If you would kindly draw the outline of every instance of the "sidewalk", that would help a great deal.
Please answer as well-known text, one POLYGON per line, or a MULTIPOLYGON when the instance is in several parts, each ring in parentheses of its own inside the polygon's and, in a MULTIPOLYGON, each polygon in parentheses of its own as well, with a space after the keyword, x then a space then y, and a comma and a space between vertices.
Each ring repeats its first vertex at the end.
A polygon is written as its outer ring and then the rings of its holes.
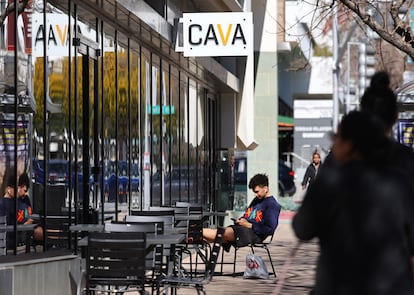
MULTIPOLYGON (((280 218, 280 222, 270 248, 274 265, 278 276, 276 279, 272 274, 268 280, 247 280, 240 276, 236 277, 229 275, 223 276, 214 276, 212 281, 206 287, 207 294, 233 295, 238 294, 272 294, 278 282, 282 277, 283 265, 291 250, 296 243, 296 239, 291 228, 291 222, 292 213, 283 211, 280 218)), ((295 255, 286 276, 284 284, 280 294, 286 295, 291 294, 297 295, 308 294, 313 285, 317 257, 319 252, 317 243, 315 239, 314 241, 301 245, 295 255)), ((243 272, 245 267, 245 256, 250 252, 250 248, 246 247, 239 250, 237 260, 236 272, 243 272)), ((255 252, 263 258, 269 271, 271 271, 271 267, 268 261, 267 255, 265 250, 259 248, 255 252)), ((196 294, 195 290, 182 288, 178 292, 179 295, 196 294)), ((233 249, 228 253, 224 253, 225 261, 230 261, 233 256, 233 249)), ((224 271, 230 275, 232 268, 232 265, 224 265, 224 271)), ((220 269, 220 265, 218 263, 216 271, 220 269)))

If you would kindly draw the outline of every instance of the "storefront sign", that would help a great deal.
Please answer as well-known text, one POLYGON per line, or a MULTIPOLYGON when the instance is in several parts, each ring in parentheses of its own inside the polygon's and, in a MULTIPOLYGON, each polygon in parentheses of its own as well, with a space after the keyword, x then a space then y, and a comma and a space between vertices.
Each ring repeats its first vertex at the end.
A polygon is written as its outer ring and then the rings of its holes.
MULTIPOLYGON (((46 24, 44 24, 43 13, 33 13, 32 19, 33 25, 32 39, 33 55, 35 57, 40 57, 44 55, 43 50, 43 42, 47 42, 47 56, 56 56, 60 57, 64 56, 68 56, 70 47, 72 50, 72 57, 75 53, 75 46, 68 46, 71 44, 69 31, 70 31, 73 39, 74 35, 74 24, 75 22, 72 18, 72 27, 69 29, 68 16, 64 14, 52 13, 48 13, 46 19, 46 24)), ((77 23, 77 32, 83 36, 91 40, 95 40, 96 36, 96 31, 79 21, 77 23)), ((104 51, 113 51, 114 49, 109 39, 104 38, 104 51)))
POLYGON ((182 47, 176 47, 176 51, 183 51, 185 56, 245 56, 250 55, 253 51, 253 30, 252 13, 238 13, 231 12, 227 13, 184 13, 181 20, 183 28, 183 32, 182 47))

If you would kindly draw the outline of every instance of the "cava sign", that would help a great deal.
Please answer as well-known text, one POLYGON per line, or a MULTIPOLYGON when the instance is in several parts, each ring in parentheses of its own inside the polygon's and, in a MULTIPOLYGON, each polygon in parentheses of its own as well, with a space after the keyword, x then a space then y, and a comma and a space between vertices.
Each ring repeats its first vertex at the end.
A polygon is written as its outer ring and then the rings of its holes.
POLYGON ((183 29, 182 47, 178 47, 176 51, 183 51, 184 56, 246 56, 252 54, 253 50, 253 30, 252 13, 237 13, 232 12, 228 13, 184 13, 182 19, 180 19, 183 29))

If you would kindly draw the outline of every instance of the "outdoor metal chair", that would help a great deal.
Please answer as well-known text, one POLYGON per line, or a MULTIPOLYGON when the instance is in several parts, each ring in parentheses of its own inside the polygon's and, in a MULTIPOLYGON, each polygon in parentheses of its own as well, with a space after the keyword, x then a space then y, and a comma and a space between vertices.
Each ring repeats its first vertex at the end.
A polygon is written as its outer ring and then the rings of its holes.
POLYGON ((201 279, 200 277, 195 278, 182 276, 180 272, 179 275, 172 276, 168 276, 164 277, 159 281, 157 295, 164 291, 168 288, 172 289, 172 294, 176 294, 177 289, 182 288, 195 288, 198 294, 206 294, 204 286, 212 280, 217 262, 224 234, 224 228, 217 228, 217 234, 214 241, 208 262, 205 269, 204 275, 201 279))
MULTIPOLYGON (((270 264, 272 269, 272 273, 275 277, 277 276, 273 262, 269 248, 269 246, 273 240, 274 232, 273 234, 269 236, 264 240, 262 242, 251 244, 244 246, 243 247, 250 247, 253 254, 255 253, 255 248, 261 248, 266 250, 270 264)), ((236 273, 237 251, 242 247, 238 247, 234 244, 231 245, 234 247, 234 256, 233 256, 231 264, 233 265, 233 271, 232 275, 234 276, 238 275, 236 273)), ((224 251, 222 252, 221 263, 221 271, 220 269, 221 275, 223 272, 223 265, 227 263, 224 262, 224 251)))
MULTIPOLYGON (((61 213, 57 215, 50 215, 46 216, 45 225, 43 222, 43 217, 41 217, 40 222, 43 228, 44 233, 44 237, 46 244, 46 249, 55 248, 70 248, 70 244, 75 242, 75 236, 71 233, 69 229, 70 225, 75 223, 75 216, 68 217, 70 216, 64 213, 61 213)), ((36 252, 38 245, 44 245, 44 240, 32 240, 31 243, 33 247, 35 252, 36 252)))
MULTIPOLYGON (((203 213, 203 207, 175 207, 175 217, 180 216, 186 216, 190 217, 189 219, 185 220, 176 221, 175 227, 180 228, 186 228, 186 242, 183 244, 177 245, 176 249, 181 252, 177 256, 180 260, 178 262, 180 266, 183 266, 183 262, 182 258, 185 256, 189 257, 189 262, 188 264, 190 268, 188 272, 191 276, 196 275, 198 268, 200 259, 204 265, 208 262, 209 254, 211 250, 210 245, 203 240, 203 229, 204 221, 203 217, 199 219, 192 219, 191 220, 191 216, 202 215, 203 213), (193 252, 196 252, 194 264, 193 261, 193 252)), ((184 271, 184 267, 182 270, 184 271)))
POLYGON ((139 291, 141 295, 145 293, 144 285, 145 281, 145 265, 146 233, 140 232, 90 232, 88 236, 88 242, 86 262, 86 287, 82 292, 88 294, 95 294, 95 292, 109 293, 114 293, 119 294, 128 291, 139 291))
MULTIPOLYGON (((154 248, 146 252, 145 261, 145 269, 148 273, 145 277, 145 283, 152 288, 154 293, 156 289, 156 283, 157 279, 166 269, 166 261, 165 264, 163 260, 164 254, 164 249, 163 245, 156 245, 154 248)), ((163 222, 114 222, 105 224, 105 232, 144 232, 148 235, 149 234, 163 234, 164 229, 163 222)))
POLYGON ((174 225, 174 216, 172 215, 161 216, 161 215, 148 216, 148 215, 143 216, 133 215, 126 215, 124 219, 126 223, 127 222, 163 222, 164 226, 164 231, 168 231, 169 229, 173 229, 174 225))
POLYGON ((169 216, 174 216, 174 209, 172 208, 171 208, 164 210, 165 209, 159 210, 154 210, 156 209, 150 210, 133 210, 131 211, 131 215, 136 216, 166 216, 171 215, 169 216))
POLYGON ((175 207, 202 207, 203 210, 207 210, 207 211, 211 209, 209 204, 202 204, 190 202, 178 201, 175 203, 175 207))

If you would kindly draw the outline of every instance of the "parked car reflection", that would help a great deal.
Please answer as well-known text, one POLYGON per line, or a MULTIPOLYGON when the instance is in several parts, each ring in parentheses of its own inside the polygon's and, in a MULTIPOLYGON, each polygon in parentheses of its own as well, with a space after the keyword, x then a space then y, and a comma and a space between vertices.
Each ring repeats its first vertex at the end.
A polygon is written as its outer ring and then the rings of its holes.
POLYGON ((291 196, 295 194, 296 192, 296 186, 294 181, 295 179, 295 174, 293 170, 284 163, 284 161, 280 160, 279 159, 279 164, 278 168, 279 174, 279 178, 278 176, 279 182, 278 184, 279 188, 279 196, 287 196, 285 195, 291 196))
POLYGON ((124 161, 118 161, 118 177, 116 175, 116 164, 114 161, 110 161, 106 167, 105 175, 104 190, 106 195, 109 202, 114 202, 118 196, 119 202, 127 202, 129 191, 129 180, 131 180, 131 192, 135 193, 139 191, 139 166, 135 163, 131 163, 131 175, 129 178, 128 169, 128 162, 124 161), (118 178, 118 187, 116 182, 118 178))
MULTIPOLYGON (((195 188, 194 185, 194 175, 192 171, 184 168, 185 169, 174 169, 169 173, 165 173, 164 178, 163 188, 166 201, 170 203, 170 195, 171 197, 171 203, 173 204, 177 201, 184 201, 191 200, 192 193, 195 188)), ((154 206, 161 206, 161 174, 159 171, 152 176, 152 192, 153 196, 152 201, 154 206)))
MULTIPOLYGON (((48 162, 48 175, 47 180, 48 184, 59 184, 66 185, 68 181, 68 162, 63 159, 50 159, 48 162)), ((44 160, 33 159, 32 163, 33 165, 33 176, 35 183, 44 184, 44 160)))

